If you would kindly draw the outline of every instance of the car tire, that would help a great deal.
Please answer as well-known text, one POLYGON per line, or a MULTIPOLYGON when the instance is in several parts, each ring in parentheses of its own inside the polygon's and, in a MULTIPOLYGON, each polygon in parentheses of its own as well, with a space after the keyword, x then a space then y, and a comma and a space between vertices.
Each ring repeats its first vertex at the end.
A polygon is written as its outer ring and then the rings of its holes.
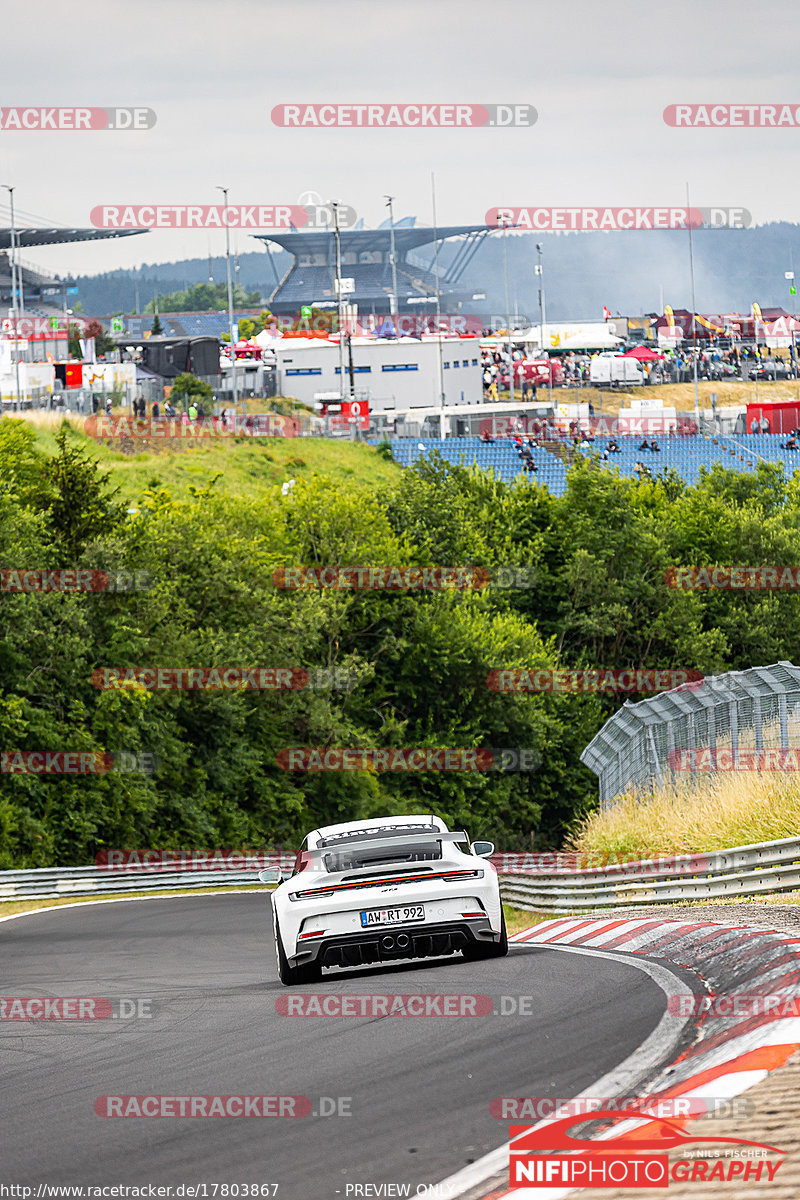
POLYGON ((508 952, 508 941, 505 917, 501 908, 501 937, 499 942, 489 943, 473 943, 466 947, 463 952, 465 959, 469 961, 477 961, 506 956, 508 952))
POLYGON ((292 967, 289 963, 284 948, 279 928, 276 920, 275 927, 275 942, 279 976, 281 983, 288 987, 317 982, 321 979, 322 970, 320 965, 316 963, 292 967))

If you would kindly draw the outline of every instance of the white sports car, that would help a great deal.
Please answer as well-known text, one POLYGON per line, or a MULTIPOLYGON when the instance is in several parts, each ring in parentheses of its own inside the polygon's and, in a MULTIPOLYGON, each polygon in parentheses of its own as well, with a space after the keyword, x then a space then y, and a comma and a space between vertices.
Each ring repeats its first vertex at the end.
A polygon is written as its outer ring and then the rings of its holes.
MULTIPOLYGON (((488 859, 495 849, 490 841, 471 844, 465 832, 449 832, 444 822, 433 816, 406 816, 365 820, 316 829, 306 836, 290 877, 281 882, 272 895, 274 930, 280 980, 287 986, 318 981, 324 967, 350 967, 397 960, 447 955, 459 951, 469 960, 507 955, 508 945, 497 874, 488 859)), ((267 869, 258 874, 263 883, 277 883, 282 873, 267 869)))

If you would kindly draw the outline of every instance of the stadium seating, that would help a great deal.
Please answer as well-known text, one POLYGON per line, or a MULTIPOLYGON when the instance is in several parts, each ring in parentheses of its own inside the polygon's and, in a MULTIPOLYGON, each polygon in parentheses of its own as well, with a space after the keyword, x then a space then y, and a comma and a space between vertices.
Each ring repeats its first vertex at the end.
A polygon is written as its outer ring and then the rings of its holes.
POLYGON ((393 457, 401 466, 410 466, 420 459, 426 457, 435 449, 447 462, 469 466, 474 464, 482 469, 491 470, 504 482, 510 482, 518 476, 524 476, 546 486, 555 495, 562 495, 566 486, 566 467, 560 459, 539 447, 531 448, 531 454, 537 470, 535 475, 526 471, 516 450, 510 441, 498 441, 493 444, 485 444, 477 438, 467 437, 441 439, 420 437, 391 439, 393 457))
MULTIPOLYGON (((689 485, 697 485, 702 468, 710 469, 715 463, 730 470, 753 474, 761 460, 781 463, 787 478, 800 468, 800 452, 781 450, 786 435, 744 435, 731 438, 716 436, 655 436, 661 452, 639 450, 643 435, 616 437, 620 452, 598 462, 602 468, 619 471, 622 477, 633 478, 635 464, 641 460, 654 477, 669 468, 689 485)), ((552 494, 561 496, 566 488, 567 466, 558 456, 538 446, 530 450, 537 468, 536 475, 526 473, 517 451, 510 440, 499 440, 490 445, 472 437, 439 439, 427 437, 402 437, 390 439, 394 460, 403 466, 410 466, 436 450, 447 462, 493 470, 504 483, 523 475, 547 486, 552 494)), ((609 438, 598 438, 592 443, 583 443, 575 450, 588 458, 597 457, 605 447, 609 438)))

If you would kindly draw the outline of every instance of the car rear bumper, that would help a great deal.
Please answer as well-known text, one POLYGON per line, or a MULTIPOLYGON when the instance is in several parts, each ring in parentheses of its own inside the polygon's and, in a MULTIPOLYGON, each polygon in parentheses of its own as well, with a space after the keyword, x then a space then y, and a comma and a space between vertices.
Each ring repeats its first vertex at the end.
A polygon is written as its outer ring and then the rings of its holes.
POLYGON ((502 934, 494 930, 486 917, 468 920, 415 926, 375 928, 354 934, 332 936, 304 946, 289 959, 293 967, 313 963, 328 967, 357 966, 400 959, 426 958, 448 955, 471 945, 499 943, 502 934))

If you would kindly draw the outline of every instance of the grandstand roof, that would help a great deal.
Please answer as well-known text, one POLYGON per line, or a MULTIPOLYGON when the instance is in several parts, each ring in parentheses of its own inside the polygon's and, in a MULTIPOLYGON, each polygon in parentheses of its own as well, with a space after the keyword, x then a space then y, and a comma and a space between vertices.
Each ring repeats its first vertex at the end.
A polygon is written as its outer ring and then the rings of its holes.
MULTIPOLYGON (((87 228, 70 229, 66 228, 23 228, 16 228, 16 248, 51 245, 125 237, 150 232, 146 229, 133 229, 119 230, 87 228)), ((12 231, 10 227, 0 227, 0 250, 11 248, 12 231)))
MULTIPOLYGON (((491 228, 484 225, 405 228, 395 225, 394 238, 396 251, 400 256, 419 246, 446 239, 485 231, 491 228)), ((328 250, 335 236, 333 230, 293 230, 252 235, 260 240, 276 243, 292 254, 307 253, 322 253, 328 250)), ((388 227, 372 230, 340 230, 340 243, 342 252, 353 251, 388 250, 391 240, 391 231, 388 227)))

